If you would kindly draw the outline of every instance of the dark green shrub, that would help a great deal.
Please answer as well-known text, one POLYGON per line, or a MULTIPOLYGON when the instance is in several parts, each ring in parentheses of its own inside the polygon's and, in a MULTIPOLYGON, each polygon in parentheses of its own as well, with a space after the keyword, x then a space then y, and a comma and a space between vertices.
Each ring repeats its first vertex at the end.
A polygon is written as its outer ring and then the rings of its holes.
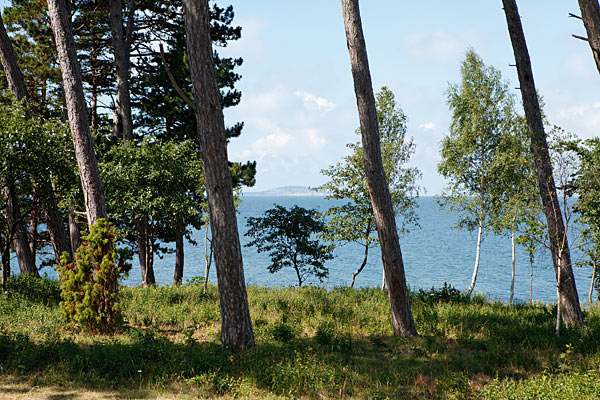
POLYGON ((286 343, 292 340, 295 336, 294 328, 289 324, 285 322, 277 322, 273 327, 271 333, 274 339, 282 342, 286 343))
POLYGON ((39 303, 47 305, 54 305, 59 303, 61 298, 60 285, 58 281, 47 279, 40 279, 31 275, 19 275, 8 278, 6 285, 6 290, 10 293, 14 294, 17 293, 34 303, 39 303))
POLYGON ((437 289, 433 287, 428 290, 418 289, 420 290, 414 294, 417 300, 427 304, 442 303, 464 303, 469 301, 469 296, 461 292, 455 288, 445 282, 442 288, 437 289))
POLYGON ((319 323, 317 328, 315 337, 317 342, 318 343, 324 346, 330 346, 333 342, 335 331, 334 327, 332 323, 328 321, 323 321, 319 323))
POLYGON ((115 236, 115 229, 103 219, 99 219, 90 229, 90 233, 82 237, 84 241, 77 251, 74 263, 67 253, 63 253, 60 264, 56 267, 61 277, 61 296, 63 300, 60 305, 71 326, 94 331, 107 331, 120 321, 120 307, 118 299, 118 279, 128 272, 128 266, 121 261, 120 252, 113 244, 115 236))

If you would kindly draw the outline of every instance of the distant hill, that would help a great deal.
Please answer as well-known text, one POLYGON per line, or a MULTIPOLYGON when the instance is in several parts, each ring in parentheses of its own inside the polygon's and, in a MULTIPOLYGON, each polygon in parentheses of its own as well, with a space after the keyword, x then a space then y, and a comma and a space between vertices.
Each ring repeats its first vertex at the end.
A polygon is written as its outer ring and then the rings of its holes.
POLYGON ((317 191, 312 190, 307 187, 303 186, 285 186, 259 192, 244 192, 243 194, 246 196, 323 196, 328 193, 317 191))

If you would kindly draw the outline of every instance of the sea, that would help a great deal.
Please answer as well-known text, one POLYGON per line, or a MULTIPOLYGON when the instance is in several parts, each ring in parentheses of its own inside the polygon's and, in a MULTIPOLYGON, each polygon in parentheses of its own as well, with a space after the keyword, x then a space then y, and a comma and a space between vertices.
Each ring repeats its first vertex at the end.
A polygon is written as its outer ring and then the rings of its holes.
MULTIPOLYGON (((472 276, 475 258, 477 233, 452 228, 456 223, 456 216, 447 213, 441 209, 433 197, 420 197, 417 201, 420 226, 399 237, 403 257, 407 283, 412 290, 439 288, 446 284, 461 290, 468 288, 472 276)), ((255 248, 246 246, 250 239, 244 235, 248 229, 246 221, 248 217, 257 217, 276 204, 289 208, 295 205, 309 209, 313 208, 322 212, 327 210, 333 203, 322 196, 288 196, 244 195, 238 208, 237 219, 242 251, 246 284, 270 287, 282 287, 298 285, 293 269, 284 269, 271 275, 268 270, 270 259, 267 253, 259 254, 255 248)), ((511 282, 511 236, 487 234, 482 243, 480 265, 475 291, 481 293, 491 300, 508 302, 511 282)), ((334 248, 334 258, 326 263, 329 270, 329 277, 321 282, 317 279, 307 279, 306 285, 324 286, 329 289, 350 285, 352 273, 360 266, 365 248, 358 244, 351 243, 334 248)), ((556 302, 556 280, 549 249, 541 248, 536 252, 533 270, 533 301, 547 303, 556 302)), ((205 275, 205 230, 201 229, 193 233, 193 238, 197 245, 185 243, 184 283, 205 275)), ((516 257, 515 302, 528 302, 530 294, 530 272, 529 256, 522 246, 517 246, 516 257)), ((380 251, 377 247, 370 250, 367 266, 356 278, 355 287, 382 287, 382 264, 380 251)), ((157 285, 172 285, 175 260, 174 254, 165 254, 162 258, 156 257, 154 266, 157 285)), ((575 278, 581 304, 586 306, 591 276, 591 268, 574 267, 575 278)), ((141 272, 135 256, 132 270, 122 283, 129 286, 141 285, 141 272)), ((582 254, 575 248, 577 233, 570 233, 573 263, 581 260, 582 254)), ((208 277, 209 281, 216 283, 217 279, 213 262, 208 277)), ((40 271, 55 279, 57 273, 49 266, 40 271)))

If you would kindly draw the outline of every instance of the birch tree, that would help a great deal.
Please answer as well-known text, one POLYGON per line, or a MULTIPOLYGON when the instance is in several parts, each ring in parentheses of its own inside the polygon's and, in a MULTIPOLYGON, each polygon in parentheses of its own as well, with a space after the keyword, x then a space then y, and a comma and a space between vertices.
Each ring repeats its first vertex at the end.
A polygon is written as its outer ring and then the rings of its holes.
POLYGON ((377 115, 365 42, 359 8, 358 0, 341 0, 342 10, 353 78, 361 129, 365 170, 374 217, 380 244, 391 310, 393 327, 395 335, 409 337, 417 334, 410 306, 409 294, 406 282, 403 262, 395 220, 395 215, 381 156, 379 129, 377 115))
POLYGON ((468 291, 470 296, 475 286, 480 264, 480 257, 482 242, 494 205, 500 201, 502 190, 497 174, 502 168, 498 162, 499 147, 503 133, 511 130, 514 121, 513 102, 506 83, 502 82, 500 72, 492 67, 487 67, 476 53, 470 48, 461 67, 461 83, 448 86, 447 99, 452 115, 449 135, 441 141, 441 161, 438 166, 438 170, 449 182, 447 187, 438 199, 439 204, 448 211, 458 214, 457 228, 473 231, 477 228, 477 239, 474 268, 468 291))

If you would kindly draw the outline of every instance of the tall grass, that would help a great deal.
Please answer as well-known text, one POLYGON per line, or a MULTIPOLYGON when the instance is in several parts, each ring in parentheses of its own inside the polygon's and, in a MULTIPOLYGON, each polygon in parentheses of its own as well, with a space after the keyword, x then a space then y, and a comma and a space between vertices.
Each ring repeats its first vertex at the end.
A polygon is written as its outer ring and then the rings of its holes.
POLYGON ((51 282, 18 278, 11 281, 7 290, 0 295, 0 370, 3 375, 27 380, 36 385, 64 384, 90 388, 127 388, 185 393, 191 397, 346 398, 567 398, 597 398, 600 361, 600 309, 585 310, 586 327, 582 329, 564 330, 559 339, 554 336, 554 307, 541 304, 508 306, 476 296, 472 300, 449 288, 411 293, 412 309, 420 336, 409 339, 393 337, 387 295, 379 289, 269 288, 249 286, 248 296, 256 337, 256 347, 242 354, 227 353, 219 344, 220 315, 217 289, 212 285, 204 295, 201 286, 185 285, 181 287, 122 288, 121 297, 125 324, 119 332, 110 336, 84 334, 63 329, 64 320, 58 308, 57 285, 51 282))

